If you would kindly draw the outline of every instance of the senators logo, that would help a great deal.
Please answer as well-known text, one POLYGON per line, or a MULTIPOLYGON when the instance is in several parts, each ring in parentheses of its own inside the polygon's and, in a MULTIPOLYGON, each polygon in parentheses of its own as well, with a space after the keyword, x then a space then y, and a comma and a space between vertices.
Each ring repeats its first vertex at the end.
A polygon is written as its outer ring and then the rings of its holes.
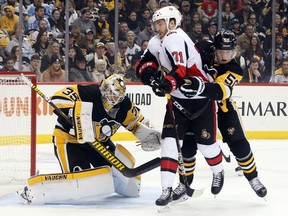
POLYGON ((202 130, 201 138, 205 139, 209 139, 211 136, 209 132, 205 129, 202 130))

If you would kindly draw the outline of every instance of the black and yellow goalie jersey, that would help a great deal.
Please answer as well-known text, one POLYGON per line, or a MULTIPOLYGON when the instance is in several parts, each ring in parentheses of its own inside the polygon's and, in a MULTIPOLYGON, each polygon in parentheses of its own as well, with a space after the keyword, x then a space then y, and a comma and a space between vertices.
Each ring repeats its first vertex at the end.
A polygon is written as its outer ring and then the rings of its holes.
MULTIPOLYGON (((69 86, 58 91, 53 95, 51 99, 53 103, 63 111, 67 116, 72 117, 73 110, 75 101, 82 101, 89 102, 93 103, 92 117, 95 139, 100 142, 104 142, 108 140, 118 129, 121 125, 127 129, 127 130, 132 131, 136 125, 137 121, 142 121, 144 117, 142 115, 139 110, 130 100, 126 95, 125 99, 107 112, 102 102, 101 96, 101 92, 98 85, 75 85, 73 86, 69 86)), ((74 129, 62 116, 58 116, 56 126, 55 124, 54 136, 59 136, 71 143, 78 143, 73 133, 74 129)))
POLYGON ((211 99, 213 99, 219 101, 219 105, 223 112, 228 112, 226 104, 229 99, 230 101, 230 98, 232 94, 233 87, 242 80, 243 76, 243 71, 239 64, 234 60, 236 59, 232 59, 229 63, 220 65, 218 64, 214 64, 213 68, 216 70, 214 75, 213 73, 214 78, 214 82, 209 83, 205 83, 205 89, 203 93, 201 93, 211 99))

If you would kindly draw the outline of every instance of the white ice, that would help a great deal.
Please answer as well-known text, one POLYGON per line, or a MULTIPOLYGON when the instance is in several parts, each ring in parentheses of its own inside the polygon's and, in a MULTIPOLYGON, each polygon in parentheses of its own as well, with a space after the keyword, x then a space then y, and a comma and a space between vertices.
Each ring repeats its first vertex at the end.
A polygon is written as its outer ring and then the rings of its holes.
MULTIPOLYGON (((24 185, 6 184, 0 186, 0 215, 39 216, 61 215, 78 216, 83 215, 92 216, 151 216, 155 215, 204 216, 288 216, 288 171, 287 166, 288 144, 288 140, 251 140, 251 144, 258 169, 259 177, 268 190, 267 200, 258 197, 250 187, 247 180, 242 176, 238 176, 235 171, 236 163, 232 156, 232 162, 228 163, 224 162, 225 170, 225 184, 220 194, 215 199, 210 190, 210 186, 212 178, 212 173, 203 159, 202 155, 198 152, 195 178, 192 187, 195 188, 205 188, 204 194, 200 197, 196 198, 192 198, 183 203, 173 205, 170 210, 164 213, 158 213, 157 208, 154 203, 161 193, 160 178, 160 173, 159 168, 142 175, 142 186, 139 198, 124 198, 114 194, 103 199, 92 201, 88 203, 80 203, 65 205, 61 204, 47 205, 23 205, 16 195, 16 191, 22 189, 24 185)), ((54 173, 60 171, 57 161, 53 154, 53 148, 52 144, 37 145, 37 169, 42 173, 54 173)), ((137 166, 155 157, 159 156, 160 152, 144 152, 132 142, 120 142, 132 152, 136 159, 137 166)), ((229 152, 226 144, 221 144, 224 152, 227 156, 229 152)), ((176 185, 177 179, 174 180, 176 185)))

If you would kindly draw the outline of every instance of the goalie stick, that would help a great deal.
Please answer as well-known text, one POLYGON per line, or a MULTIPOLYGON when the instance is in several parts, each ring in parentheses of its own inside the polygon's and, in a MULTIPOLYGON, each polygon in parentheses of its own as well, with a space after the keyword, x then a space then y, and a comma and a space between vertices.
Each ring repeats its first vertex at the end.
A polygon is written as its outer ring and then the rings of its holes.
MULTIPOLYGON (((95 142, 89 143, 92 148, 96 151, 109 163, 125 176, 129 178, 137 176, 149 171, 160 166, 160 158, 158 157, 143 164, 135 168, 130 168, 128 167, 108 149, 101 143, 97 141, 93 141, 95 142)), ((29 86, 51 106, 53 107, 57 115, 63 117, 66 121, 72 125, 73 124, 71 119, 59 108, 53 103, 49 97, 48 97, 39 89, 22 73, 19 77, 21 79, 29 86)))

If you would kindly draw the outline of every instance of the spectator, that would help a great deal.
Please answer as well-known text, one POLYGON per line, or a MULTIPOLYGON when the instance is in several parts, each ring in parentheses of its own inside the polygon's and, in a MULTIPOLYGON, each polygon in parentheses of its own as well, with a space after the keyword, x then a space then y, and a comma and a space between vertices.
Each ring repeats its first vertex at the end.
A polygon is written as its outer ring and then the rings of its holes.
POLYGON ((217 24, 214 22, 210 22, 208 28, 208 33, 207 31, 208 39, 211 40, 213 42, 214 42, 214 38, 217 32, 217 24))
MULTIPOLYGON (((75 8, 75 5, 74 0, 69 0, 69 20, 68 22, 70 27, 74 21, 78 18, 78 14, 75 8)), ((65 9, 64 11, 63 9, 60 13, 61 18, 65 21, 66 19, 65 9)))
POLYGON ((61 13, 60 9, 56 8, 52 10, 52 14, 50 18, 48 18, 49 23, 51 28, 51 30, 55 35, 56 36, 61 33, 62 34, 64 33, 65 29, 65 23, 63 19, 61 17, 60 13, 61 13))
POLYGON ((96 30, 95 25, 90 19, 90 9, 88 8, 83 8, 81 11, 81 17, 78 17, 72 24, 73 27, 78 26, 80 29, 80 33, 82 33, 84 35, 86 31, 86 29, 92 29, 92 30, 95 36, 96 34, 96 30))
POLYGON ((247 73, 247 66, 246 61, 244 57, 241 52, 241 47, 238 45, 236 45, 236 54, 235 59, 238 64, 239 64, 242 69, 244 73, 247 73))
POLYGON ((9 34, 5 29, 1 28, 0 29, 0 47, 4 53, 4 49, 6 48, 10 41, 10 37, 9 34))
POLYGON ((88 70, 86 66, 86 59, 82 56, 76 56, 76 60, 75 67, 73 67, 70 69, 69 76, 69 81, 72 82, 93 82, 93 79, 91 74, 88 70))
POLYGON ((43 6, 44 8, 45 15, 44 13, 44 15, 46 19, 47 19, 51 17, 51 13, 53 9, 53 7, 45 3, 44 4, 44 0, 33 0, 33 3, 27 6, 27 12, 29 17, 31 17, 35 15, 36 14, 35 10, 36 12, 36 7, 39 6, 43 6))
POLYGON ((8 57, 4 59, 4 66, 1 70, 0 68, 0 71, 7 72, 14 72, 18 70, 14 67, 15 62, 13 57, 8 57))
POLYGON ((190 38, 191 38, 194 43, 195 43, 201 40, 202 38, 202 27, 201 23, 194 23, 192 27, 192 29, 191 34, 188 34, 190 38))
POLYGON ((274 80, 273 78, 271 81, 271 82, 276 83, 288 83, 288 58, 283 58, 281 62, 281 68, 277 69, 275 72, 274 80))
MULTIPOLYGON (((10 58, 11 56, 14 60, 14 67, 18 72, 20 68, 19 67, 19 46, 15 46, 11 49, 10 58)), ((24 67, 28 65, 30 61, 30 59, 24 56, 22 58, 22 66, 24 66, 24 67)), ((22 68, 21 69, 22 71, 22 68)))
POLYGON ((141 45, 144 40, 148 40, 149 41, 154 34, 154 29, 153 31, 152 24, 153 26, 152 20, 148 20, 146 24, 145 29, 144 29, 138 34, 136 42, 137 45, 141 45))
POLYGON ((58 42, 56 41, 52 41, 49 45, 47 50, 46 53, 42 56, 41 61, 41 66, 40 71, 43 72, 48 68, 51 61, 51 56, 54 55, 58 56, 58 60, 59 59, 61 63, 62 61, 62 56, 60 52, 60 46, 58 42))
POLYGON ((231 8, 231 12, 234 14, 235 14, 241 10, 243 6, 242 5, 242 0, 225 0, 221 3, 224 5, 225 3, 229 3, 231 8))
POLYGON ((110 73, 109 72, 107 69, 107 63, 106 61, 102 59, 99 59, 95 61, 95 68, 92 73, 92 76, 95 82, 100 82, 104 79, 109 76, 110 73))
MULTIPOLYGON (((272 35, 270 31, 268 34, 268 30, 266 33, 266 37, 263 43, 263 48, 266 53, 270 53, 271 51, 271 45, 273 40, 272 39, 272 35)), ((275 28, 275 34, 277 35, 279 32, 278 28, 276 26, 275 28)))
MULTIPOLYGON (((95 21, 98 16, 98 9, 100 5, 97 5, 99 4, 95 1, 97 0, 86 0, 86 7, 90 9, 90 19, 93 23, 95 21)), ((97 28, 96 31, 97 33, 97 28)))
MULTIPOLYGON (((5 49, 5 54, 9 56, 13 47, 15 46, 19 46, 20 42, 19 39, 19 35, 24 33, 24 31, 19 29, 19 23, 16 23, 14 27, 14 30, 15 34, 11 37, 11 41, 10 41, 5 49)), ((29 41, 24 38, 26 37, 22 37, 22 53, 23 57, 26 57, 30 59, 31 57, 34 53, 34 51, 29 41)))
POLYGON ((61 67, 61 63, 59 57, 56 55, 52 55, 50 59, 50 65, 42 74, 40 81, 45 82, 64 82, 66 81, 66 77, 65 72, 61 67))
POLYGON ((27 66, 23 68, 23 71, 32 72, 34 72, 36 75, 37 81, 39 82, 41 78, 40 66, 41 60, 39 55, 35 54, 31 56, 30 62, 27 66))
MULTIPOLYGON (((85 34, 82 34, 80 30, 80 27, 78 26, 72 26, 71 29, 71 34, 72 34, 74 39, 74 43, 77 45, 81 44, 85 39, 86 30, 85 29, 85 34)), ((94 35, 94 32, 93 33, 94 35)))
POLYGON ((35 53, 39 55, 41 57, 45 54, 48 48, 49 44, 48 38, 48 34, 47 31, 40 31, 38 35, 37 36, 36 41, 32 46, 32 47, 35 51, 35 53))
MULTIPOLYGON (((84 56, 85 57, 86 57, 90 54, 92 54, 93 57, 91 58, 94 58, 95 48, 97 44, 96 43, 94 38, 94 34, 92 29, 87 29, 86 32, 84 39, 78 44, 84 56)), ((89 61, 88 59, 87 61, 89 61)))
POLYGON ((244 53, 246 49, 250 46, 250 42, 252 37, 254 33, 254 30, 252 25, 251 24, 247 24, 245 27, 244 33, 242 33, 239 37, 238 35, 237 42, 237 46, 238 44, 241 48, 241 52, 244 53))
POLYGON ((32 41, 36 41, 38 35, 40 31, 46 31, 48 35, 48 40, 51 41, 54 37, 55 39, 57 35, 55 35, 55 38, 53 34, 54 33, 47 31, 49 30, 47 26, 47 21, 43 19, 38 22, 38 24, 37 29, 32 29, 29 31, 31 35, 31 37, 30 37, 32 41))
POLYGON ((126 35, 129 30, 129 28, 127 22, 121 22, 119 26, 119 33, 118 40, 121 41, 126 41, 127 39, 126 35))
POLYGON ((101 38, 101 35, 102 29, 109 29, 110 27, 110 25, 107 19, 108 18, 108 14, 109 12, 107 8, 102 6, 102 7, 99 8, 98 13, 99 17, 94 21, 94 23, 96 30, 96 38, 99 39, 101 38))
POLYGON ((250 1, 248 0, 243 0, 242 5, 243 6, 241 10, 240 10, 235 14, 235 18, 239 20, 240 23, 242 28, 244 28, 244 27, 248 22, 248 17, 251 12, 253 12, 251 8, 250 7, 250 1))
POLYGON ((35 15, 34 15, 30 17, 29 18, 26 24, 26 31, 32 30, 33 29, 37 29, 39 24, 40 20, 45 20, 46 24, 46 29, 48 32, 51 31, 50 25, 49 21, 45 18, 45 8, 42 6, 37 6, 35 9, 35 15))
POLYGON ((243 82, 254 83, 256 83, 263 82, 262 77, 262 72, 260 68, 259 67, 259 58, 252 58, 248 67, 247 73, 245 74, 243 74, 243 82))
POLYGON ((15 24, 19 21, 19 18, 16 14, 15 16, 15 11, 13 7, 9 5, 8 5, 3 8, 3 13, 1 17, 0 18, 0 26, 1 28, 6 30, 9 34, 11 36, 14 29, 15 24))
POLYGON ((161 8, 165 7, 169 5, 169 0, 159 0, 159 8, 161 8))
POLYGON ((256 34, 260 40, 261 43, 265 40, 266 36, 265 34, 266 30, 266 28, 264 28, 261 26, 260 26, 258 22, 256 13, 252 12, 248 15, 248 24, 251 24, 253 26, 254 30, 254 34, 256 34))
POLYGON ((180 10, 182 15, 182 19, 181 26, 184 31, 187 32, 189 31, 192 21, 192 12, 190 6, 190 2, 188 1, 183 1, 181 5, 181 10, 180 10))
MULTIPOLYGON (((265 67, 263 77, 264 82, 268 83, 270 81, 272 72, 272 70, 274 74, 274 71, 272 69, 272 52, 271 52, 266 56, 265 63, 265 67)), ((275 51, 275 64, 274 69, 276 70, 280 68, 281 68, 282 61, 283 57, 283 53, 281 49, 280 48, 276 48, 275 51)))
POLYGON ((250 42, 249 46, 245 51, 243 57, 244 55, 247 65, 249 65, 252 59, 255 58, 259 59, 259 66, 260 70, 264 70, 264 65, 265 53, 261 46, 261 44, 259 38, 255 35, 253 35, 250 40, 250 42))
POLYGON ((139 22, 138 23, 137 13, 135 11, 131 11, 128 15, 128 16, 126 21, 129 29, 134 32, 135 35, 138 35, 140 31, 139 22))
POLYGON ((243 32, 243 31, 240 25, 240 23, 238 19, 233 19, 233 22, 231 31, 235 34, 237 40, 238 36, 240 36, 243 32))
POLYGON ((201 20, 202 24, 207 25, 208 25, 209 22, 214 21, 212 22, 217 22, 218 8, 218 3, 216 1, 212 0, 204 0, 201 6, 202 7, 199 7, 201 14, 201 20))
MULTIPOLYGON (((127 19, 127 14, 124 8, 124 6, 121 1, 118 1, 118 22, 121 23, 126 21, 127 19)), ((113 37, 114 37, 115 21, 115 9, 113 9, 109 11, 108 18, 108 22, 110 25, 110 29, 109 29, 113 37)))
POLYGON ((276 47, 281 49, 283 53, 283 54, 288 52, 288 46, 286 41, 284 40, 283 35, 282 33, 277 33, 275 39, 276 47))
POLYGON ((76 51, 74 47, 73 46, 69 46, 68 57, 68 62, 69 60, 68 66, 70 70, 73 66, 74 68, 76 64, 75 65, 76 59, 76 51))
POLYGON ((233 25, 233 21, 235 17, 234 13, 232 13, 231 8, 231 6, 229 2, 225 2, 227 3, 223 4, 222 21, 222 27, 225 29, 229 30, 231 29, 233 25))
MULTIPOLYGON (((8 3, 4 3, 1 1, 0 0, 1 11, 3 11, 4 7, 8 6, 12 6, 14 9, 16 15, 19 16, 20 6, 20 5, 19 1, 15 0, 7 0, 6 2, 8 3)), ((26 6, 22 5, 23 15, 27 14, 26 6)), ((6 1, 5 0, 3 1, 5 2, 6 1)))
MULTIPOLYGON (((126 73, 126 72, 131 66, 127 53, 128 45, 126 41, 119 41, 119 51, 118 55, 120 56, 120 62, 118 62, 118 67, 117 73, 121 73, 124 77, 126 73)), ((139 46, 139 50, 140 52, 140 48, 139 46)), ((132 60, 132 57, 131 58, 132 60)))
MULTIPOLYGON (((265 7, 266 1, 267 0, 250 0, 250 4, 251 2, 250 6, 255 13, 256 13, 258 18, 259 18, 261 14, 264 7, 265 7)), ((261 23, 260 25, 262 26, 261 23)))
POLYGON ((105 46, 107 44, 105 43, 113 42, 114 40, 114 38, 112 37, 110 32, 108 28, 103 28, 101 32, 101 39, 98 41, 104 43, 105 46))
MULTIPOLYGON (((107 65, 108 69, 112 74, 117 72, 117 70, 115 72, 114 65, 114 61, 115 61, 114 59, 116 54, 115 51, 115 43, 113 42, 111 42, 106 44, 107 50, 106 54, 105 52, 105 57, 106 57, 108 62, 110 63, 107 65)), ((119 69, 120 67, 120 57, 121 56, 117 55, 117 60, 118 64, 117 65, 117 69, 119 69)))
POLYGON ((141 13, 140 18, 139 16, 139 21, 138 25, 140 29, 140 31, 143 31, 145 28, 147 23, 150 22, 151 17, 151 13, 149 9, 148 8, 144 8, 141 13))
POLYGON ((127 41, 127 48, 125 54, 127 57, 129 61, 129 63, 131 62, 133 55, 134 55, 141 50, 140 46, 135 43, 135 35, 133 31, 128 31, 126 35, 127 41))

